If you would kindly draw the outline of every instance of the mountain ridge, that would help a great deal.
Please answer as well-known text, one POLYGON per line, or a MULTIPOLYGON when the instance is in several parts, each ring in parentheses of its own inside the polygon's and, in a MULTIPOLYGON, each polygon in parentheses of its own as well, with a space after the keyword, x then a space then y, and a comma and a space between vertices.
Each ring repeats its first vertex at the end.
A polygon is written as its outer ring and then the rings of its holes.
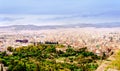
POLYGON ((30 25, 31 24, 25 25, 16 25, 4 26, 0 26, 0 29, 5 29, 18 30, 38 30, 47 29, 51 29, 64 28, 80 28, 89 27, 102 28, 109 28, 120 27, 120 22, 115 22, 113 23, 99 23, 97 24, 85 23, 72 24, 66 25, 48 25, 44 26, 30 25))

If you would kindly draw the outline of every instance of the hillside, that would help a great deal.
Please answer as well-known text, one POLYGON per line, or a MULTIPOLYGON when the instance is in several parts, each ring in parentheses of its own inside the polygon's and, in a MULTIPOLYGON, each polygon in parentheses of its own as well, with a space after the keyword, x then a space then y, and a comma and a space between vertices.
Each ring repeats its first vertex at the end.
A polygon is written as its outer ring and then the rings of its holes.
POLYGON ((5 52, 1 52, 0 55, 0 63, 4 64, 5 67, 8 67, 8 71, 42 71, 40 70, 45 71, 94 71, 98 66, 97 61, 98 61, 102 58, 98 56, 91 52, 87 51, 87 49, 86 48, 82 48, 77 50, 75 50, 71 47, 70 46, 66 47, 62 45, 62 47, 60 44, 56 45, 52 45, 42 44, 40 45, 34 46, 32 45, 21 47, 14 49, 11 47, 8 48, 9 51, 12 52, 12 55, 5 54, 7 53, 5 52), (64 49, 65 47, 66 49, 67 50, 63 52, 62 50, 58 50, 58 48, 64 49))

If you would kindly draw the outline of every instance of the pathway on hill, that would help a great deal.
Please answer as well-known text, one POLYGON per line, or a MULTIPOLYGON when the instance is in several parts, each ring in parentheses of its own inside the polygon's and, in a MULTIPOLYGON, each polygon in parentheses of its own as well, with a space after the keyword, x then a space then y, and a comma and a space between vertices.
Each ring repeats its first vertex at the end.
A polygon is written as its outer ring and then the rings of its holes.
MULTIPOLYGON (((110 64, 113 59, 114 61, 115 54, 111 55, 107 60, 102 61, 102 64, 98 67, 96 71, 119 71, 119 70, 114 69, 110 69, 110 68, 107 70, 106 70, 107 68, 110 64)), ((116 51, 115 52, 116 54, 116 51)))

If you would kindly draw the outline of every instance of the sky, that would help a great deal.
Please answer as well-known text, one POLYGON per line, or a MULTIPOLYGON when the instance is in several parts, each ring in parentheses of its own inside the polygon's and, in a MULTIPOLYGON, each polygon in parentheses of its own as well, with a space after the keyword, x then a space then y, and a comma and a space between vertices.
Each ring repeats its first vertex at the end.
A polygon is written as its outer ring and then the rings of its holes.
POLYGON ((42 25, 59 25, 70 24, 87 23, 97 23, 114 22, 120 22, 120 0, 0 0, 0 25, 15 25, 19 24, 26 25, 24 24, 42 25))

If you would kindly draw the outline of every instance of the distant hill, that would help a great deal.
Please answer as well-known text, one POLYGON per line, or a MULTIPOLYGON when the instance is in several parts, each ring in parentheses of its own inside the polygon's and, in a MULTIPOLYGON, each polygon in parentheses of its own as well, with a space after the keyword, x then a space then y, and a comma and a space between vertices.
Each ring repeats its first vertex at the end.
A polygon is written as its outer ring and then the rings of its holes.
POLYGON ((18 30, 38 30, 47 29, 51 29, 64 28, 77 28, 75 27, 79 28, 88 27, 103 28, 107 28, 120 27, 120 22, 115 22, 113 23, 106 23, 92 24, 83 24, 85 23, 81 24, 81 23, 76 24, 62 25, 51 25, 53 26, 49 25, 47 26, 43 26, 29 25, 18 25, 4 26, 0 26, 0 29, 5 29, 18 30))

